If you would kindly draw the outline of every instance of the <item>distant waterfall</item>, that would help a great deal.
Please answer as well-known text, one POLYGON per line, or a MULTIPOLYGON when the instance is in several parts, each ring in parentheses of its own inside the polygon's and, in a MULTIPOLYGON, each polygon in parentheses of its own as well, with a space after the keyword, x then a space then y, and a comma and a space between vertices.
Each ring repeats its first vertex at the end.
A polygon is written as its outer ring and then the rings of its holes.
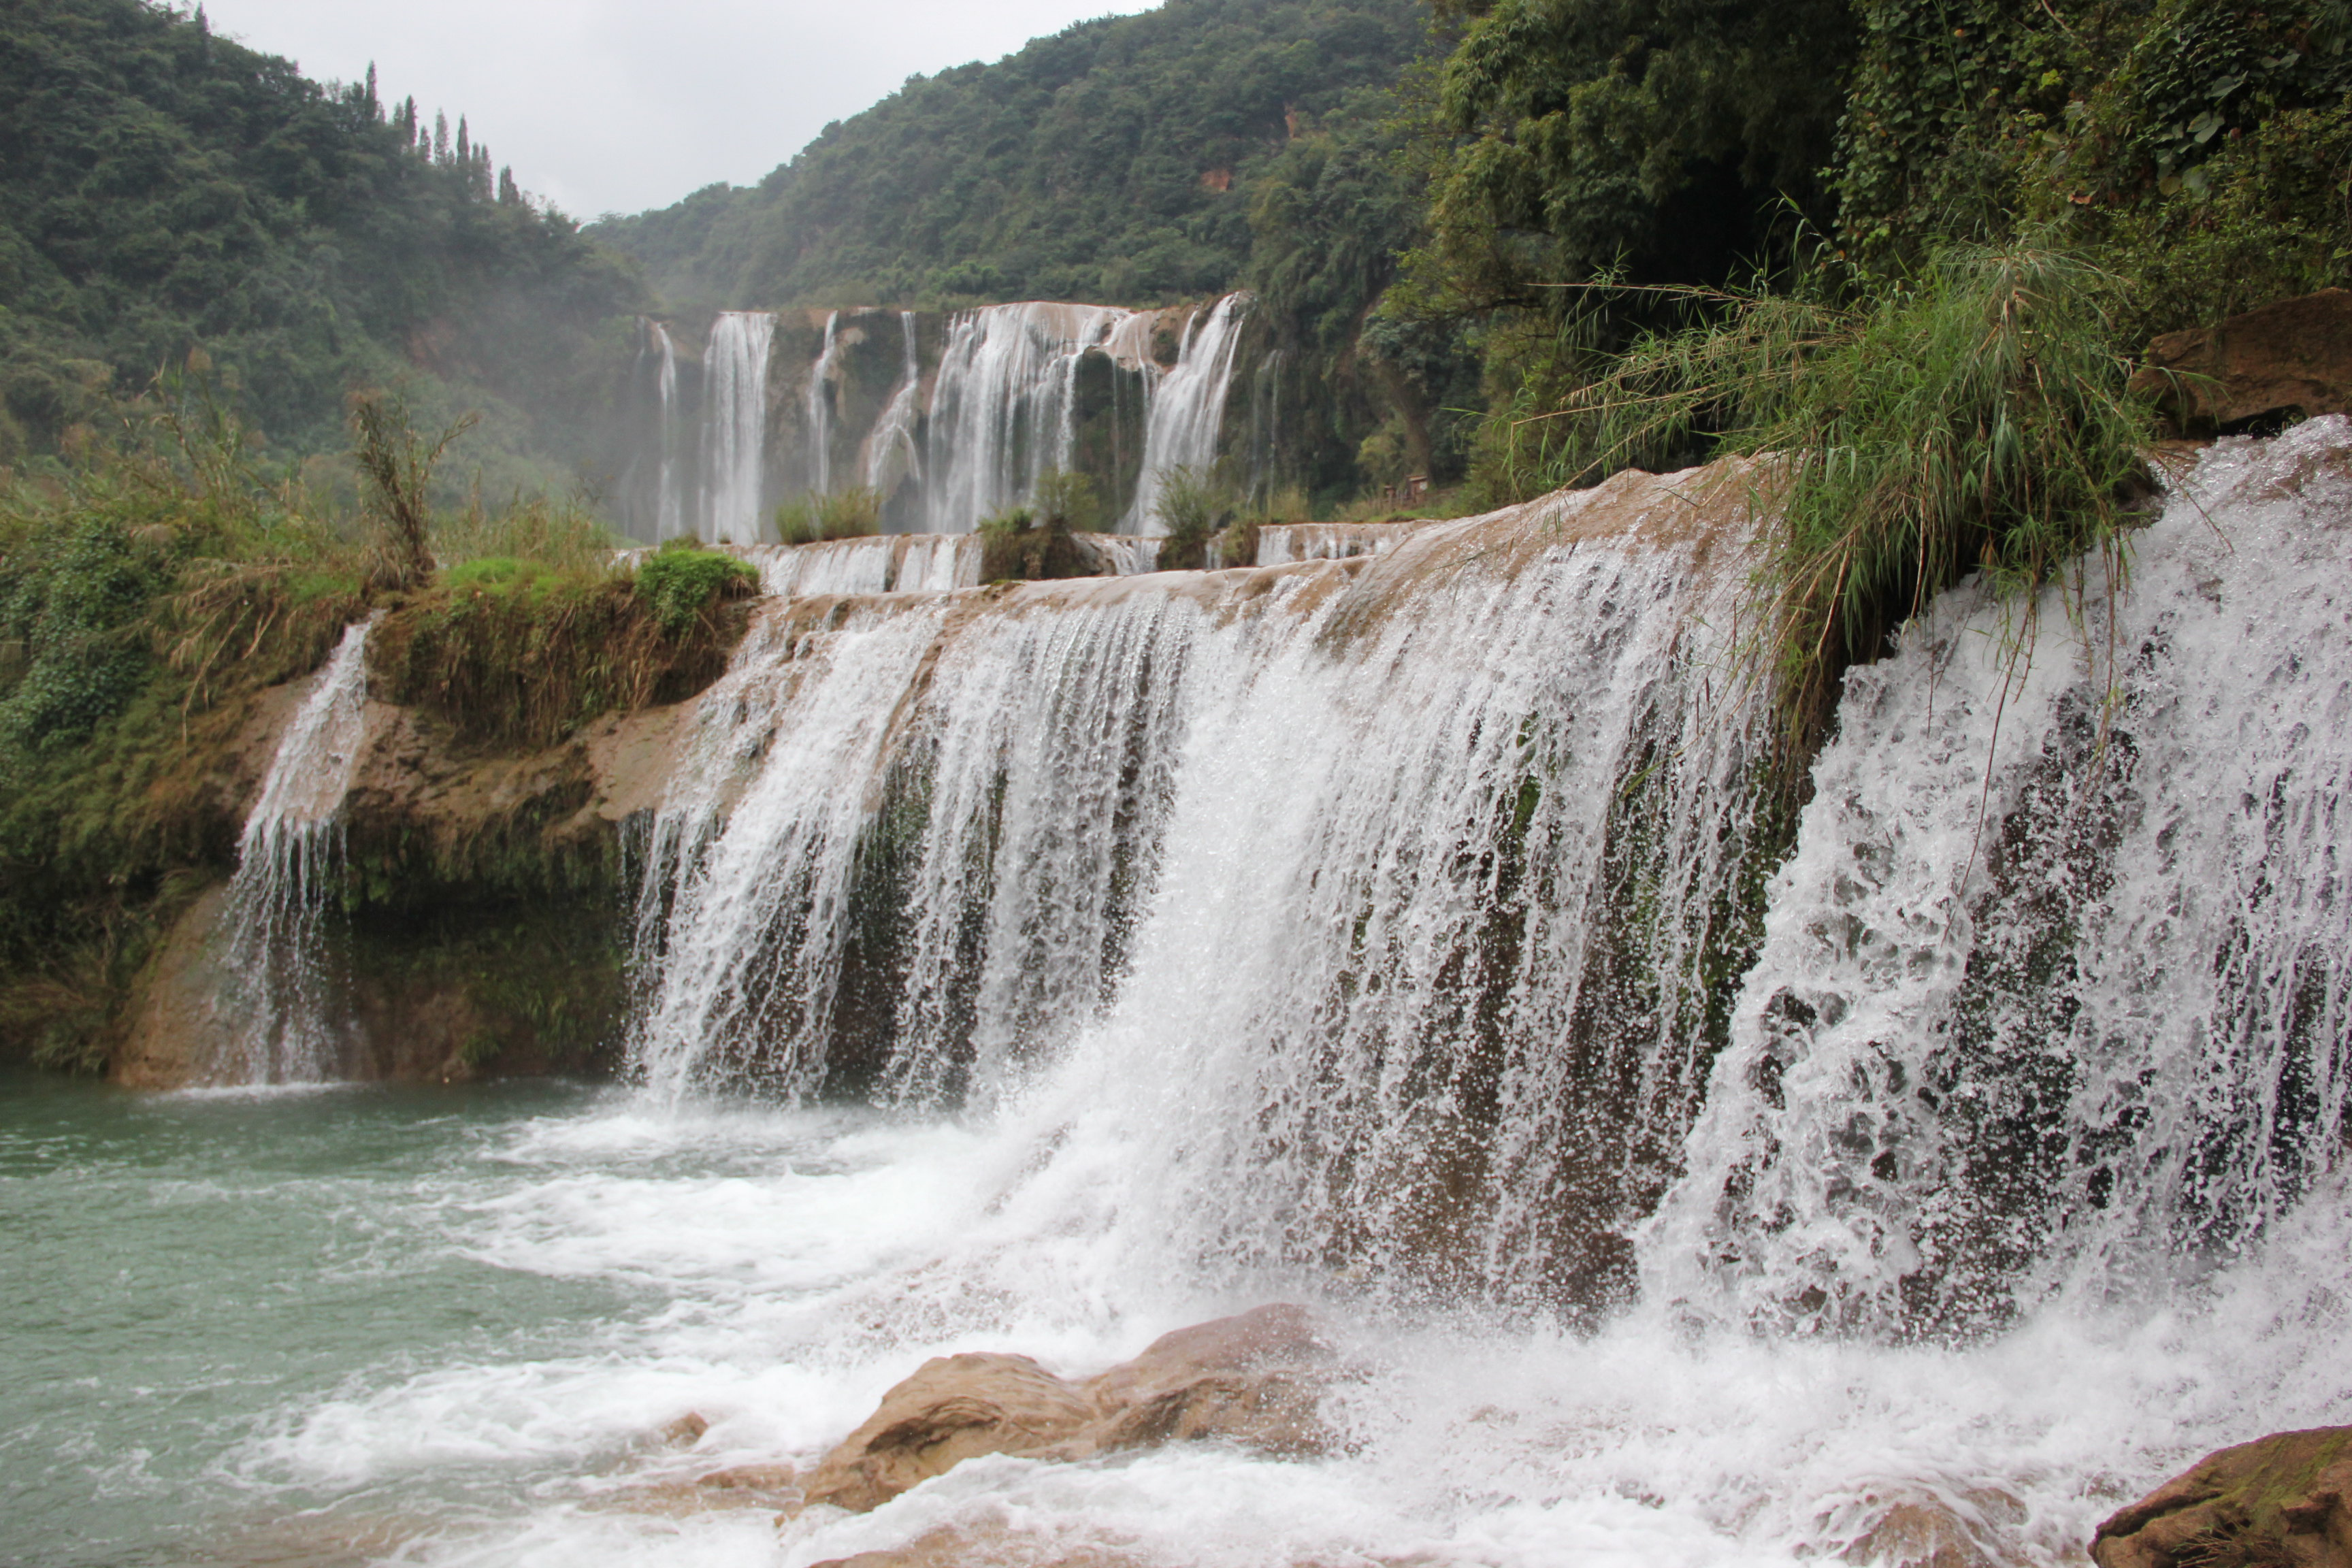
POLYGON ((1215 461, 1225 403, 1249 296, 1238 293, 1226 296, 1189 322, 1176 365, 1163 375, 1146 370, 1145 445, 1135 498, 1120 525, 1120 532, 1155 535, 1162 531, 1155 510, 1166 471, 1179 467, 1204 471, 1215 461))
POLYGON ((809 489, 817 495, 831 492, 831 451, 836 421, 828 382, 835 369, 839 350, 839 310, 827 313, 820 352, 812 367, 805 397, 809 456, 809 489))
POLYGON ((657 377, 659 458, 656 482, 655 542, 663 542, 687 532, 688 507, 680 488, 684 479, 677 456, 680 442, 677 364, 675 342, 661 322, 647 322, 659 356, 657 377))
POLYGON ((921 382, 915 312, 900 311, 904 364, 901 375, 866 443, 865 485, 887 499, 909 477, 919 483, 924 474, 916 439, 921 382))
POLYGON ((775 318, 762 312, 723 312, 714 321, 705 358, 704 424, 705 502, 702 538, 715 542, 751 543, 761 539, 766 521, 763 510, 768 374, 775 318))
POLYGON ((970 531, 983 517, 1029 500, 1042 473, 1066 464, 1075 437, 1076 383, 1081 359, 1087 351, 1104 346, 1136 313, 1110 307, 1029 302, 962 311, 951 321, 930 407, 929 470, 933 486, 928 499, 932 529, 942 533, 970 531))
POLYGON ((214 1065, 225 1081, 255 1084, 316 1083, 335 1076, 341 1032, 331 1016, 331 987, 326 969, 326 923, 341 866, 341 811, 362 740, 368 622, 350 626, 283 734, 245 827, 226 910, 226 966, 235 994, 225 999, 235 1017, 236 1059, 214 1065))

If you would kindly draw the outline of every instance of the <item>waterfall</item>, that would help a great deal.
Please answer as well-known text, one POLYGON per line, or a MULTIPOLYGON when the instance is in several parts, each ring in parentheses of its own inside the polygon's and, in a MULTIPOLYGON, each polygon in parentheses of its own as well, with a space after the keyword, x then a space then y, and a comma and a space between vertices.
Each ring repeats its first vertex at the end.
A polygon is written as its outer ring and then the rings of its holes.
POLYGON ((2352 933, 2343 858, 2352 762, 2352 640, 2346 616, 2347 424, 2327 418, 2263 446, 2230 442, 2209 456, 2158 521, 2134 539, 2128 580, 2051 588, 2029 606, 1997 605, 1977 587, 1948 593, 1905 631, 1896 657, 1851 674, 1792 858, 1771 884, 1764 944, 1740 991, 1685 1178, 1661 1215, 1652 1247, 1658 1292, 1740 1320, 1792 1327, 1999 1323, 2053 1295, 2143 1294, 2245 1250, 2342 1157, 2352 1079, 2352 933))
POLYGON ((241 836, 238 863, 227 896, 226 967, 233 994, 226 998, 236 1029, 236 1059, 213 1065, 225 1081, 251 1084, 317 1083, 334 1076, 341 1035, 333 1018, 325 947, 329 910, 341 871, 341 809, 362 742, 368 622, 351 625, 283 733, 241 836))
POLYGON ((1150 1227, 1240 1266, 1342 1247, 1370 1258, 1438 1228, 1449 1183, 1486 1188, 1475 1216, 1454 1216, 1452 1263, 1503 1289, 1529 1289, 1570 1249, 1592 1269, 1622 1271, 1622 1247, 1560 1237, 1561 1207, 1613 1221, 1653 1198, 1704 1066, 1705 975, 1745 950, 1713 876, 1759 828, 1744 770, 1755 725, 1711 680, 1699 606, 1728 579, 1712 532, 1685 527, 1621 551, 1626 486, 1428 531, 1378 562, 1024 585, 1000 604, 927 599, 772 609, 704 714, 696 752, 661 814, 641 909, 642 967, 656 982, 636 1048, 647 1079, 667 1089, 739 1083, 792 1093, 860 1082, 905 1100, 1003 1100, 1071 1051, 1108 1053, 1139 1162, 1172 1195, 1150 1227), (1476 1172, 1430 1168, 1424 1151, 1450 1125, 1478 1145, 1476 1172), (1585 989, 1589 976, 1648 987, 1640 1008, 1585 989))
POLYGON ((982 542, 977 533, 950 535, 883 535, 791 546, 752 546, 738 552, 761 570, 762 592, 779 597, 947 591, 979 584, 982 542))
POLYGON ((763 312, 721 312, 714 322, 705 357, 704 444, 706 508, 702 537, 712 542, 751 543, 761 538, 766 521, 762 509, 769 363, 775 318, 763 312))
POLYGON ((915 313, 901 310, 903 364, 900 381, 892 393, 866 441, 864 483, 887 500, 907 478, 920 483, 923 469, 916 440, 921 380, 915 313))
POLYGON ((1256 563, 1263 566, 1312 560, 1335 560, 1383 552, 1393 548, 1412 531, 1424 525, 1419 521, 1387 523, 1306 523, 1262 525, 1258 533, 1256 563))
POLYGON ((681 491, 683 479, 677 459, 679 444, 677 367, 675 343, 664 326, 656 321, 647 322, 659 354, 657 386, 659 413, 657 487, 654 541, 657 543, 687 532, 685 499, 681 491))
POLYGON ((813 364, 805 395, 809 450, 809 489, 816 495, 831 492, 831 449, 834 438, 835 411, 828 384, 835 370, 839 350, 838 331, 840 312, 835 310, 827 314, 820 353, 813 364))
POLYGON ((1189 321, 1176 365, 1163 376, 1147 368, 1144 452, 1135 497, 1120 526, 1120 532, 1152 535, 1162 531, 1154 511, 1166 470, 1181 467, 1204 471, 1214 462, 1236 350, 1250 296, 1237 293, 1226 296, 1189 321))
POLYGON ((2242 1253, 2338 1162, 2352 1089, 2352 928, 2336 849, 2352 758, 2352 665, 2339 574, 2352 426, 2325 419, 2265 446, 2225 447, 2135 540, 2128 582, 2089 575, 2009 603, 1971 584, 1942 595, 1883 662, 1853 670, 1801 815, 1766 776, 1766 720, 1723 640, 1745 567, 1738 476, 1635 476, 1477 519, 1420 525, 1377 555, 1223 573, 1025 584, 1003 596, 789 601, 763 611, 660 811, 638 914, 648 995, 635 1051, 652 1084, 1016 1107, 1052 1152, 1036 1181, 1085 1186, 1090 1222, 1127 1261, 1243 1294, 1338 1277, 1404 1300, 1429 1289, 1586 1316, 1631 1304, 1746 1326, 1893 1335, 1999 1325, 2056 1296, 2105 1300, 2242 1253))
POLYGON ((1031 499, 1040 475, 1067 464, 1075 438, 1076 381, 1081 359, 1087 351, 1104 347, 1138 314, 1111 307, 1028 302, 988 307, 959 313, 950 321, 930 408, 929 469, 934 486, 928 498, 931 527, 938 532, 969 531, 982 518, 1031 499))
POLYGON ((1255 507, 1269 504, 1277 486, 1281 458, 1280 385, 1284 357, 1281 350, 1270 350, 1262 357, 1249 384, 1250 419, 1247 444, 1245 498, 1255 507))

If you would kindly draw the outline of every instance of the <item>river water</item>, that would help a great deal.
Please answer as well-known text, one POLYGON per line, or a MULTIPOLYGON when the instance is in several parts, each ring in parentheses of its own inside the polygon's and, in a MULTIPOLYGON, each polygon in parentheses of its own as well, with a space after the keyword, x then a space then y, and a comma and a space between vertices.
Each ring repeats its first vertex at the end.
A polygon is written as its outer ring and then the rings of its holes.
POLYGON ((853 1109, 662 1108, 628 1092, 554 1086, 139 1095, 23 1079, 0 1086, 0 1214, 12 1287, 0 1300, 0 1561, 82 1568, 160 1564, 802 1564, 901 1543, 944 1524, 1011 1535, 1003 1562, 1051 1562, 1086 1546, 1187 1564, 1779 1563, 1840 1551, 1898 1500, 1944 1500, 2011 1561, 2066 1562, 2103 1515, 2210 1447, 2340 1416, 2352 1396, 2352 1228, 2331 1183, 2241 1264, 2166 1300, 2056 1310, 1972 1349, 1763 1340, 1639 1310, 1590 1339, 1546 1326, 1357 1308, 1344 1279, 1261 1281, 1317 1297, 1368 1371, 1336 1402, 1354 1450, 1317 1463, 1279 1463, 1207 1446, 1084 1468, 982 1459, 864 1518, 822 1510, 780 1528, 766 1509, 681 1510, 660 1485, 747 1462, 814 1459, 926 1355, 952 1349, 1017 1349, 1076 1374, 1130 1354, 1164 1329, 1249 1303, 1125 1271, 1083 1223, 1039 1224, 1024 1107, 975 1125, 853 1109), (660 1434, 689 1411, 711 1424, 689 1447, 660 1434))

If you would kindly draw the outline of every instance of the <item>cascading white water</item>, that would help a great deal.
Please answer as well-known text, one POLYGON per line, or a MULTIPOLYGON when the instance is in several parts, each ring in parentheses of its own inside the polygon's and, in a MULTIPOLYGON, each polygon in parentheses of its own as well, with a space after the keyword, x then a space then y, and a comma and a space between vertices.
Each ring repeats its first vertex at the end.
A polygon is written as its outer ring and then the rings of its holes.
POLYGON ((711 542, 752 543, 761 538, 765 521, 763 511, 769 365, 775 318, 763 312, 722 311, 714 321, 704 360, 704 514, 701 536, 711 542))
POLYGON ((902 367, 900 382, 892 393, 866 443, 865 485, 887 500, 908 479, 920 484, 923 471, 915 435, 919 423, 921 380, 915 312, 901 310, 902 367))
POLYGON ((234 1059, 211 1064, 212 1074, 222 1082, 244 1084, 315 1084, 334 1076, 341 1032, 332 1016, 332 988, 326 966, 326 923, 341 861, 341 814, 361 747, 366 691, 366 643, 371 622, 350 626, 279 740, 256 804, 246 822, 224 915, 225 964, 232 994, 223 998, 234 1035, 234 1059))
POLYGON ((1947 595, 1889 662, 1856 670, 1792 859, 1757 902, 1782 839, 1754 777, 1755 720, 1713 648, 1737 566, 1689 522, 1627 535, 1624 508, 1683 504, 1630 481, 1490 520, 1423 526, 1379 558, 1250 574, 1026 587, 997 609, 915 602, 772 637, 736 678, 772 696, 719 705, 710 746, 757 763, 681 787, 665 818, 673 854, 647 897, 669 912, 644 1060, 658 1083, 884 1081, 899 1096, 1004 1095, 1025 1062, 1074 1063, 1133 1167, 1136 1244, 1233 1278, 1343 1258, 1380 1280, 1433 1277, 1494 1298, 1595 1305, 1633 1289, 1637 1231, 1649 1296, 1748 1321, 1885 1331, 2000 1321, 2055 1291, 2242 1246, 2329 1166, 2345 1128, 2347 927, 2328 847, 2352 749, 2336 745, 2352 671, 2324 572, 2336 535, 2300 518, 2335 479, 2333 424, 2205 467, 2198 490, 2136 541, 2139 563, 2112 622, 2095 580, 2082 633, 2054 588, 2019 643, 1969 589, 1947 595), (2308 492, 2269 503, 2234 470, 2309 461, 2308 492), (2232 554, 2199 509, 2231 514, 2232 554))
POLYGON ((1247 1267, 1339 1246, 1377 1254, 1429 1226, 1445 1181, 1486 1186, 1451 1266, 1517 1290, 1553 1257, 1544 1208, 1569 1189, 1595 1223, 1620 1222, 1680 1129, 1698 1062, 1699 972, 1729 944, 1708 874, 1753 829, 1740 771, 1748 721, 1687 695, 1706 679, 1693 605, 1719 588, 1703 531, 1629 552, 1565 544, 1622 501, 1615 489, 1427 535, 1359 582, 1329 565, 1260 584, 1249 574, 1030 586, 996 612, 915 602, 804 626, 778 613, 706 720, 708 755, 751 764, 699 766, 672 792, 646 895, 656 997, 639 1044, 647 1077, 666 1088, 750 1079, 805 1092, 834 1072, 887 1082, 898 1097, 998 1096, 1107 1014, 1094 1047, 1185 1066, 1162 1092, 1186 1100, 1215 1082, 1258 1110, 1208 1119, 1166 1105, 1135 1136, 1190 1142, 1163 1160, 1222 1172, 1216 1192, 1190 1190, 1157 1229, 1247 1267), (1603 1101, 1573 1082, 1581 1070, 1642 1102, 1611 1156, 1570 1155, 1603 1101), (1485 1128, 1478 1172, 1412 1173, 1437 1128, 1485 1128), (1631 965, 1652 993, 1639 1019, 1582 988, 1595 964, 1618 982, 1631 965), (1591 953, 1596 911, 1638 897, 1647 923, 1591 953), (1574 1024, 1593 1044, 1575 1061, 1543 1047, 1574 1024), (1652 847, 1629 862, 1616 832, 1643 823, 1652 847))
POLYGON ((932 530, 939 532, 970 531, 982 518, 1030 500, 1041 474, 1066 465, 1075 439, 1076 384, 1081 360, 1087 351, 1105 347, 1139 314, 1111 307, 1024 301, 961 312, 950 321, 929 411, 928 467, 932 484, 927 499, 932 530))
POLYGON ((804 397, 808 436, 808 488, 812 493, 822 495, 831 492, 831 449, 835 437, 835 414, 831 383, 837 368, 840 342, 838 332, 840 311, 827 313, 820 353, 813 364, 804 397))
POLYGON ((1176 365, 1163 375, 1146 366, 1145 443, 1136 493, 1119 531, 1130 534, 1155 534, 1164 531, 1156 511, 1166 472, 1171 468, 1185 468, 1205 472, 1215 460, 1228 389, 1250 295, 1238 293, 1226 296, 1189 321, 1176 365))
POLYGON ((2352 500, 2345 421, 2328 418, 2262 447, 2235 442, 2209 457, 2161 520, 2133 540, 2126 581, 2093 568, 2077 598, 2053 587, 2030 606, 1992 605, 1976 589, 1948 594, 1905 632, 1898 656, 1850 675, 1793 858, 1770 887, 1766 943, 1741 992, 1685 1179, 1655 1226, 1654 1289, 1737 1318, 1793 1326, 1994 1322, 2056 1294, 2162 1293, 2176 1277, 2243 1252, 2342 1159, 2352 1089, 2352 906, 2340 857, 2352 777, 2352 587, 2343 577, 2352 500))
POLYGON ((899 535, 872 536, 801 545, 747 547, 739 552, 761 570, 762 593, 779 596, 935 592, 978 585, 982 562, 982 541, 978 535, 899 535))
POLYGON ((656 384, 659 426, 657 436, 659 455, 656 481, 655 540, 657 543, 686 533, 688 510, 682 488, 686 479, 677 458, 680 441, 677 364, 675 342, 661 322, 646 322, 659 358, 656 384))
POLYGON ((1313 560, 1336 560, 1385 552, 1423 524, 1419 522, 1389 523, 1302 523, 1261 525, 1257 538, 1256 565, 1268 566, 1313 560))
POLYGON ((1119 534, 1087 534, 1080 537, 1084 546, 1094 552, 1101 574, 1118 576, 1139 574, 1157 571, 1160 542, 1158 539, 1119 534))

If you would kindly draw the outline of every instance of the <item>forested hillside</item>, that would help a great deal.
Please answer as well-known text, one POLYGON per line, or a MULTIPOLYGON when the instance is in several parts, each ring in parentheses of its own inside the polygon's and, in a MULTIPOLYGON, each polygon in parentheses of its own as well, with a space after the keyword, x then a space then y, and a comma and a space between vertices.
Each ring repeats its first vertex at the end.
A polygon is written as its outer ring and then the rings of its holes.
POLYGON ((0 465, 81 438, 77 429, 194 351, 279 451, 341 447, 343 398, 355 384, 407 375, 425 413, 487 412, 471 450, 513 479, 562 478, 556 460, 583 449, 583 415, 602 395, 604 340, 622 341, 615 314, 638 308, 644 287, 625 262, 585 241, 569 218, 530 202, 465 125, 420 124, 414 102, 386 109, 371 81, 333 89, 304 79, 292 64, 215 37, 203 20, 138 0, 14 0, 0 17, 0 465))
MULTIPOLYGON (((665 210, 601 223, 593 234, 643 259, 672 304, 917 303, 1059 298, 1143 304, 1211 294, 1242 283, 1253 247, 1251 214, 1262 174, 1361 89, 1389 89, 1424 43, 1430 14, 1415 0, 1173 0, 1154 12, 1077 24, 993 64, 972 64, 919 79, 867 111, 836 124, 753 188, 709 187, 665 210)), ((1361 212, 1363 247, 1381 255, 1406 237, 1386 209, 1361 212)))

